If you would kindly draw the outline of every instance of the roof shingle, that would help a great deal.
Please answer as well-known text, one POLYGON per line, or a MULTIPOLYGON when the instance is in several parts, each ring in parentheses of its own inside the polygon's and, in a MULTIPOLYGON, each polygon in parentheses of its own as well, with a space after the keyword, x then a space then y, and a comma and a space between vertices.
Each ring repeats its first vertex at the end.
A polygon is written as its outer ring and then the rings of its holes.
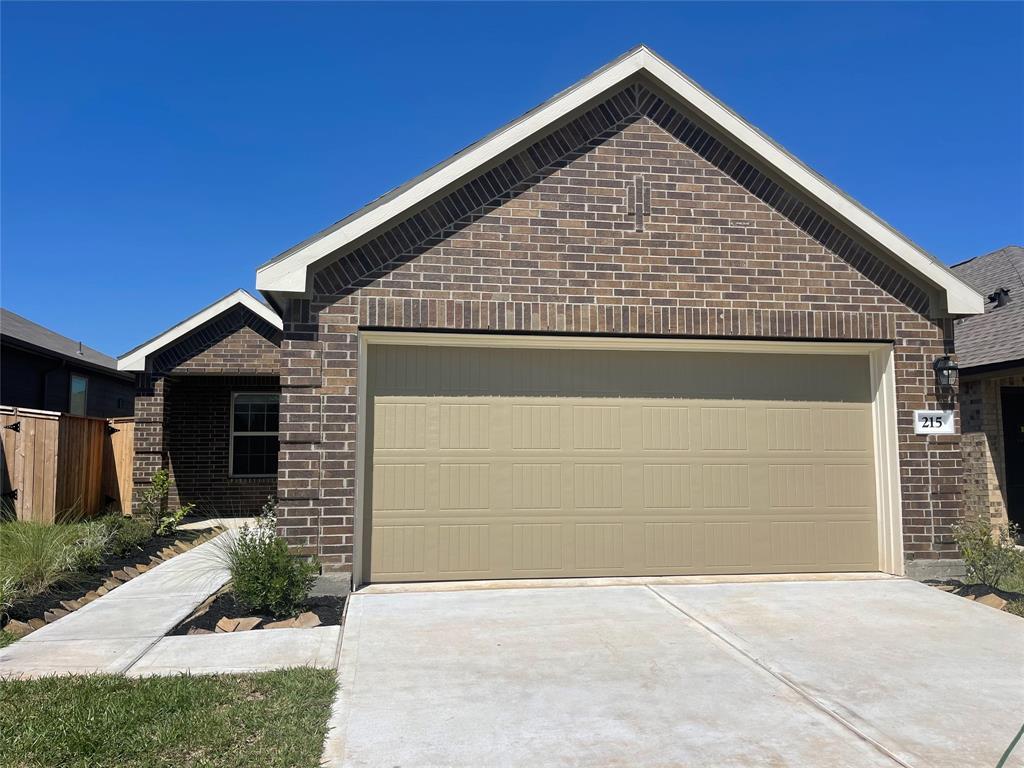
POLYGON ((52 353, 58 356, 90 365, 108 369, 114 374, 118 374, 116 360, 111 357, 31 321, 9 310, 0 308, 0 334, 15 340, 52 353))
POLYGON ((986 297, 1003 287, 1009 290, 1008 303, 1000 308, 990 301, 986 304, 985 313, 958 320, 955 325, 955 343, 961 369, 1024 359, 1024 249, 1020 246, 1008 246, 991 253, 974 258, 952 267, 954 273, 986 297))

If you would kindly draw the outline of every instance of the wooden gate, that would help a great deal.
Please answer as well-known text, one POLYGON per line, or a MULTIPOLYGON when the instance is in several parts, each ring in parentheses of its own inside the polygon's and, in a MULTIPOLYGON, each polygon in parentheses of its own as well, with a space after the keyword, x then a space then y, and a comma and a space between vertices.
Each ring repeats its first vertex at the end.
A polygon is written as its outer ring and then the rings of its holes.
POLYGON ((133 419, 105 420, 31 409, 22 409, 0 406, 0 432, 3 456, 0 489, 5 514, 24 520, 51 523, 61 519, 93 516, 110 506, 128 508, 131 495, 134 423, 133 419))

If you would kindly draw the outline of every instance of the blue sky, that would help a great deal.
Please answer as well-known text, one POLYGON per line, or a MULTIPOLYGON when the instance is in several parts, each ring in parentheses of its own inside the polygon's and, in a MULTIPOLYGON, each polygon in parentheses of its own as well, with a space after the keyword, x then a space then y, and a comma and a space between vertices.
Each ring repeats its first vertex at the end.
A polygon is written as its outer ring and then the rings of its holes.
POLYGON ((1024 3, 497 4, 3 3, 2 10, 2 209, 0 300, 5 307, 111 354, 120 354, 238 286, 252 290, 256 266, 541 102, 641 41, 649 45, 793 153, 948 264, 1024 239, 1024 3))

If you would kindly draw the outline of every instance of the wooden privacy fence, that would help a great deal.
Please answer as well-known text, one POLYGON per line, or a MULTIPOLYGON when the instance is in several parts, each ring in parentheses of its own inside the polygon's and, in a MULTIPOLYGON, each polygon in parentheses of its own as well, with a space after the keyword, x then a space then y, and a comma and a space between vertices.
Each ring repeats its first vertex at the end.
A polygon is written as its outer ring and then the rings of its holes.
POLYGON ((65 517, 86 517, 95 515, 110 506, 129 511, 132 487, 134 419, 126 418, 108 420, 75 416, 53 412, 0 406, 0 436, 2 440, 2 498, 6 510, 14 510, 18 519, 50 523, 65 517))

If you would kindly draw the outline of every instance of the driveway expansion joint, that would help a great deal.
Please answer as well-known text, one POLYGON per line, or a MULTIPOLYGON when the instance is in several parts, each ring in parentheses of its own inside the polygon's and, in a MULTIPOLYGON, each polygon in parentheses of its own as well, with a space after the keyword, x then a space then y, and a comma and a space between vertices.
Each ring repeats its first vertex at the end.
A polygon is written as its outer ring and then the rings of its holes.
POLYGON ((864 733, 834 710, 790 678, 766 665, 759 659, 746 651, 727 637, 661 594, 654 586, 647 584, 647 588, 672 609, 688 619, 711 635, 719 642, 745 658, 751 663, 787 686, 812 706, 822 712, 833 720, 902 768, 916 768, 911 764, 907 763, 880 743, 864 733))

